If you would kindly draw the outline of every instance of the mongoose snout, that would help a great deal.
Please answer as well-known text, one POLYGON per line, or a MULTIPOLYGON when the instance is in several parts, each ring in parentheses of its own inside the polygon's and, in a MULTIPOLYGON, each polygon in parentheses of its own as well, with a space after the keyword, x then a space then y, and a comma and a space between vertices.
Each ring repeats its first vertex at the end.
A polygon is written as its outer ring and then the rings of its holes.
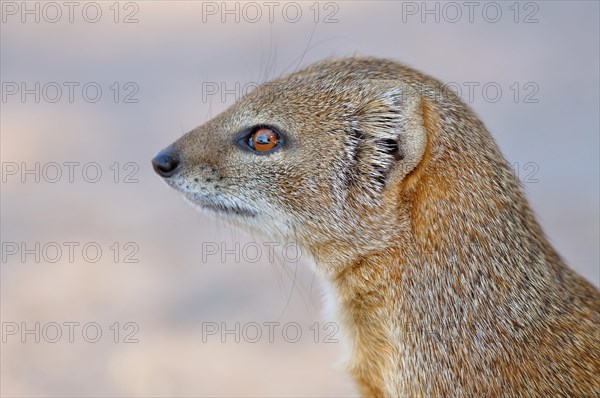
POLYGON ((162 177, 165 178, 171 177, 177 170, 180 163, 177 153, 171 149, 168 148, 158 153, 152 160, 152 164, 155 171, 158 174, 162 177))
POLYGON ((533 215, 519 181, 484 125, 461 99, 433 78, 392 61, 370 58, 350 58, 320 62, 257 88, 220 115, 186 134, 152 160, 154 169, 168 184, 180 191, 195 206, 272 238, 299 243, 315 259, 316 267, 333 288, 341 322, 351 342, 352 353, 348 368, 364 396, 425 397, 591 397, 600 395, 600 294, 594 286, 566 266, 549 242, 533 215))

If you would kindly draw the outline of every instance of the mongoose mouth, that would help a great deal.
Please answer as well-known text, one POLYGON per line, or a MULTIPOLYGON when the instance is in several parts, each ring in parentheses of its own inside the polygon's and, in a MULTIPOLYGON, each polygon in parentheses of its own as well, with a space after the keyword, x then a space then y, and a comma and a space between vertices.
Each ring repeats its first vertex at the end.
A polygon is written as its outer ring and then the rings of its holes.
POLYGON ((258 215, 255 211, 237 204, 225 202, 225 199, 213 196, 199 197, 196 195, 190 195, 186 194, 185 197, 197 207, 209 210, 220 215, 234 215, 248 217, 255 217, 258 215))
POLYGON ((239 216, 254 217, 257 215, 254 211, 240 207, 236 206, 230 206, 222 204, 208 203, 202 203, 201 206, 210 210, 217 212, 217 213, 234 214, 239 216))

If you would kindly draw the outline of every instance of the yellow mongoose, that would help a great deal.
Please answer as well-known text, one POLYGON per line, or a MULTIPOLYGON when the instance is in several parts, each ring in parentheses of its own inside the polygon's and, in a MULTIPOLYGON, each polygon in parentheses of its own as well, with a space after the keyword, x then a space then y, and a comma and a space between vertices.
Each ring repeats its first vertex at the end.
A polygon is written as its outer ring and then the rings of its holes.
POLYGON ((600 292, 566 266, 544 236, 529 207, 519 182, 483 124, 455 94, 443 90, 440 82, 395 62, 368 57, 323 61, 256 89, 219 116, 190 132, 153 158, 154 169, 194 204, 221 215, 234 222, 284 240, 298 242, 309 251, 335 291, 340 318, 351 341, 352 353, 349 368, 363 396, 416 397, 597 397, 600 393, 600 292))

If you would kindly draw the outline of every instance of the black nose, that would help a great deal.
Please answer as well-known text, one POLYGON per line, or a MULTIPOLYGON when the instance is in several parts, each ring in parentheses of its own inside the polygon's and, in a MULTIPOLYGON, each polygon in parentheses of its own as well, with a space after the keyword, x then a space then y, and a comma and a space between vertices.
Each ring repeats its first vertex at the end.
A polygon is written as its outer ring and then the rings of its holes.
POLYGON ((172 176, 176 171, 180 163, 180 162, 177 156, 173 151, 169 149, 165 149, 157 154, 152 161, 153 167, 156 173, 165 178, 172 176))

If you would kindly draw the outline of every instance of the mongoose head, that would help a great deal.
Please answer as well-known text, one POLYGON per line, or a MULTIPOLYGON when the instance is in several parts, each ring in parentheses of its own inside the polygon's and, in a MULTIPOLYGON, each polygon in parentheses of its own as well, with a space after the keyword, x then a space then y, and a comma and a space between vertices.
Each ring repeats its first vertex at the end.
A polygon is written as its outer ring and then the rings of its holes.
POLYGON ((324 256, 329 249, 349 258, 371 249, 398 228, 398 205, 399 185, 421 160, 426 146, 425 130, 423 125, 421 96, 399 78, 397 63, 374 59, 354 58, 342 60, 321 62, 259 87, 217 117, 187 133, 152 159, 155 170, 171 186, 182 192, 192 204, 241 225, 262 231, 268 236, 299 243, 315 254, 318 247, 324 256))

